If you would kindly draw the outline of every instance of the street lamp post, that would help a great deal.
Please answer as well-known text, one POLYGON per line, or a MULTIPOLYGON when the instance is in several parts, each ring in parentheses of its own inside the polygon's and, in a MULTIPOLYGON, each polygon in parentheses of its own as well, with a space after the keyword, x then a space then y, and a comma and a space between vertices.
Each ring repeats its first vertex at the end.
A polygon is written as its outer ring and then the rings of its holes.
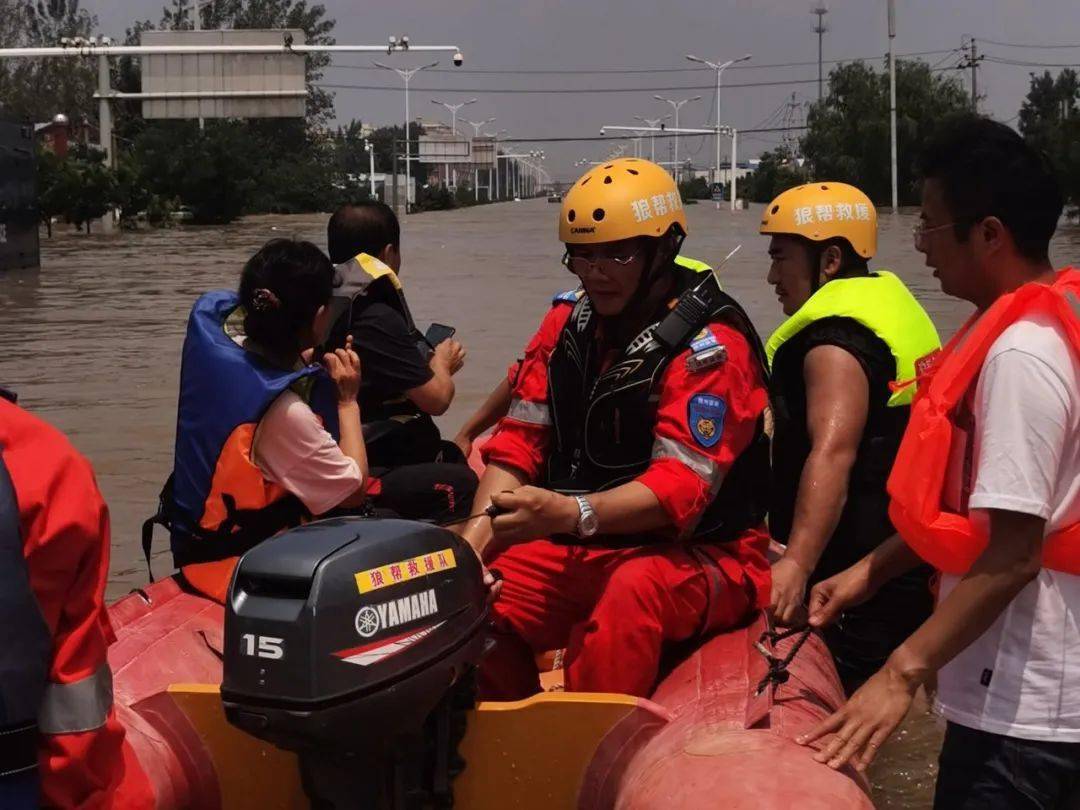
MULTIPOLYGON (((679 130, 679 113, 682 106, 691 101, 701 100, 701 95, 690 98, 676 101, 659 95, 654 95, 655 99, 665 102, 672 106, 674 113, 674 119, 675 129, 679 130)), ((674 139, 673 175, 677 186, 678 185, 680 176, 680 170, 678 158, 678 143, 679 145, 678 133, 676 132, 674 139)))
MULTIPOLYGON (((662 121, 670 119, 670 114, 661 118, 650 119, 639 116, 634 116, 634 120, 640 121, 644 123, 650 128, 654 129, 658 127, 662 121)), ((650 134, 650 160, 655 163, 655 131, 650 134)))
MULTIPOLYGON (((730 66, 737 63, 750 60, 753 56, 749 53, 741 57, 721 63, 717 62, 712 62, 690 54, 685 55, 688 60, 705 65, 716 71, 716 136, 715 140, 716 150, 716 157, 714 182, 719 183, 720 161, 720 144, 721 130, 720 107, 720 95, 721 79, 723 71, 730 66)), ((720 209, 720 201, 716 200, 716 210, 720 209)), ((732 192, 732 201, 734 204, 734 192, 732 192)))
MULTIPOLYGON (((407 215, 409 209, 411 193, 411 139, 410 135, 411 125, 409 110, 409 85, 413 77, 422 70, 436 67, 439 63, 437 61, 409 69, 403 69, 395 68, 377 61, 372 61, 375 66, 395 72, 404 80, 405 100, 405 152, 406 186, 404 210, 407 215)), ((396 176, 393 181, 396 183, 396 176)))
MULTIPOLYGON (((475 97, 457 104, 449 104, 435 99, 431 99, 432 103, 442 106, 450 112, 452 116, 452 133, 455 138, 457 134, 456 127, 456 116, 458 111, 465 106, 475 103, 479 100, 475 97)), ((451 173, 449 161, 445 163, 446 181, 446 185, 450 187, 450 173, 451 173)), ((456 168, 454 171, 454 181, 453 185, 456 186, 456 168)))
POLYGON ((376 190, 374 174, 375 161, 374 158, 374 151, 371 142, 365 138, 363 142, 365 151, 369 154, 369 179, 370 195, 373 200, 376 199, 376 190))
MULTIPOLYGON (((484 133, 486 137, 490 137, 493 139, 494 161, 494 200, 496 201, 500 198, 499 181, 499 162, 498 139, 499 135, 508 133, 507 129, 500 129, 493 133, 484 133)), ((491 192, 492 182, 491 169, 489 169, 489 198, 491 192)))
MULTIPOLYGON (((479 122, 469 121, 466 122, 474 128, 474 139, 480 137, 480 129, 490 123, 494 122, 496 118, 492 117, 479 122)), ((478 166, 474 165, 474 201, 479 202, 478 185, 479 171, 478 166)), ((490 196, 490 188, 489 193, 490 196)))

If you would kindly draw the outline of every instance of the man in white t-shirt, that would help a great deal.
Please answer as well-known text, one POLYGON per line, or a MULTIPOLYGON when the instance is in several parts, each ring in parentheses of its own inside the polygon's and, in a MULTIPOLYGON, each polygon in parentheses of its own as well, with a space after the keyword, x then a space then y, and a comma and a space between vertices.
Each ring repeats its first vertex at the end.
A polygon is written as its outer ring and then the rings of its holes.
MULTIPOLYGON (((937 707, 947 722, 935 800, 938 809, 1080 808, 1080 575, 1043 566, 1044 539, 1080 521, 1080 358, 1070 333, 1077 315, 1025 314, 1006 325, 987 350, 976 381, 946 417, 954 429, 939 500, 942 509, 970 520, 971 535, 989 538, 984 550, 968 547, 973 561, 962 575, 943 574, 935 612, 843 708, 799 741, 807 744, 835 731, 815 757, 835 768, 851 761, 862 770, 905 715, 918 688, 938 682, 937 707)), ((980 318, 967 334, 988 323, 981 318, 999 298, 1031 283, 1060 284, 1047 251, 1064 203, 1049 163, 1006 126, 983 118, 967 117, 953 122, 924 150, 922 212, 914 240, 946 293, 975 303, 980 318)), ((897 536, 848 570, 816 586, 811 598, 811 623, 819 627, 870 596, 881 583, 916 564, 921 558, 897 536)), ((938 374, 953 375, 962 344, 956 344, 940 362, 938 374)), ((905 441, 920 449, 922 440, 914 417, 905 441)), ((895 505, 900 497, 889 482, 895 505)), ((937 451, 925 447, 926 460, 937 451)))

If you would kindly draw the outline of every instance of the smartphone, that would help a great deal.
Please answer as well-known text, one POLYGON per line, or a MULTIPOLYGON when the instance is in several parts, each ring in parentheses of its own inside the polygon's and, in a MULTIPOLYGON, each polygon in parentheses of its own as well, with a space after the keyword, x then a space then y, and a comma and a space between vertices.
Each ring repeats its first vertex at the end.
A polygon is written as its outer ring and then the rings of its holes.
POLYGON ((437 323, 432 323, 425 334, 425 339, 433 348, 453 336, 456 332, 455 328, 437 323))

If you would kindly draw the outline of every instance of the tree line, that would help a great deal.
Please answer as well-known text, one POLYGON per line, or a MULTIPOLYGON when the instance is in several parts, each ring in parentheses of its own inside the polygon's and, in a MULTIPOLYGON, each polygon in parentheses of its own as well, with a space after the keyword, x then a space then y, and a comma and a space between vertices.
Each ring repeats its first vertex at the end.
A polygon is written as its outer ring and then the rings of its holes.
MULTIPOLYGON (((780 192, 813 178, 826 178, 859 186, 879 205, 888 205, 891 195, 889 119, 889 95, 887 62, 878 69, 861 61, 836 67, 829 74, 828 95, 811 107, 807 117, 807 132, 799 139, 798 156, 783 146, 763 153, 756 171, 744 182, 745 196, 756 202, 768 202, 780 192)), ((921 144, 933 135, 948 116, 971 110, 971 98, 957 77, 934 72, 925 62, 917 60, 897 60, 897 84, 898 199, 901 205, 919 204, 919 182, 915 162, 921 144)), ((1074 70, 1066 67, 1055 77, 1048 71, 1031 77, 1029 90, 1018 114, 1019 133, 1044 152, 1058 172, 1069 203, 1074 209, 1080 205, 1080 79, 1074 70)))
MULTIPOLYGON (((363 145, 365 131, 358 120, 333 128, 334 96, 317 85, 330 59, 327 54, 312 54, 306 62, 307 102, 304 119, 207 120, 203 129, 195 121, 145 120, 138 101, 114 101, 116 167, 107 167, 99 150, 77 143, 66 158, 39 154, 40 211, 47 225, 56 216, 75 223, 89 222, 110 209, 118 210, 124 224, 142 217, 154 224, 168 224, 179 209, 197 223, 225 223, 247 213, 292 213, 329 209, 346 200, 366 196, 368 186, 357 178, 368 173, 369 159, 363 145)), ((887 204, 891 195, 887 66, 856 62, 838 66, 829 73, 828 94, 809 109, 806 130, 795 151, 782 146, 763 153, 755 171, 739 185, 744 197, 765 203, 781 191, 815 176, 859 185, 877 204, 887 204)), ((42 123, 63 112, 79 132, 83 123, 96 121, 96 61, 92 58, 7 60, 0 63, 0 114, 9 119, 42 123)), ((922 60, 897 60, 898 193, 901 205, 918 204, 918 179, 914 160, 921 142, 932 136, 947 116, 970 108, 970 97, 957 77, 937 72, 922 60)), ((1019 131, 1047 154, 1062 177, 1070 205, 1080 207, 1080 77, 1067 67, 1057 75, 1034 75, 1018 116, 1019 131)), ((75 0, 0 0, 0 46, 54 46, 64 37, 90 37, 98 32, 98 20, 75 0)), ((305 0, 215 0, 201 7, 203 28, 299 28, 311 43, 333 44, 334 20, 327 17, 325 6, 305 0)), ((126 30, 123 42, 136 45, 143 31, 191 29, 192 0, 170 0, 157 21, 139 20, 126 30)), ((375 172, 392 172, 394 145, 404 139, 401 125, 366 131, 375 155, 375 172)), ((473 204, 473 191, 465 186, 453 194, 441 188, 420 188, 417 199, 418 209, 473 204)), ((122 92, 138 92, 141 81, 139 59, 127 57, 111 60, 112 86, 122 92)), ((707 198, 711 192, 704 183, 689 182, 682 190, 686 198, 707 198)))

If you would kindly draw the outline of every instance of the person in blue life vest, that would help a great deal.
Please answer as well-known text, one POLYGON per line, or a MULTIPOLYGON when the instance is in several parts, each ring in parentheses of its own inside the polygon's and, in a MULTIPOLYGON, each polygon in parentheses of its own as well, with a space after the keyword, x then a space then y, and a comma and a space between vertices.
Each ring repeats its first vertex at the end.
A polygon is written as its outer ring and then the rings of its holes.
MULTIPOLYGON (((774 413, 773 482, 769 521, 771 535, 787 548, 772 568, 771 606, 776 620, 787 625, 805 620, 806 588, 845 569, 895 533, 887 513, 886 481, 907 423, 918 366, 941 348, 937 332, 929 316, 895 274, 868 268, 878 242, 876 212, 871 200, 856 187, 836 182, 812 182, 784 192, 763 209, 760 233, 770 236, 768 282, 774 286, 786 319, 767 341, 766 350, 771 365, 770 398, 774 413)), ((867 603, 850 609, 825 635, 848 694, 879 669, 893 649, 930 614, 929 568, 922 567, 891 583, 867 603)))
POLYGON ((193 306, 183 347, 174 466, 170 498, 164 498, 174 561, 188 587, 222 602, 238 556, 268 536, 335 509, 360 507, 364 502, 368 465, 357 400, 361 365, 350 336, 344 346, 313 361, 314 348, 325 340, 331 321, 330 299, 337 279, 335 268, 319 248, 307 242, 276 238, 262 247, 244 266, 238 291, 222 290, 205 293, 193 306), (324 425, 338 432, 336 440, 324 425))

